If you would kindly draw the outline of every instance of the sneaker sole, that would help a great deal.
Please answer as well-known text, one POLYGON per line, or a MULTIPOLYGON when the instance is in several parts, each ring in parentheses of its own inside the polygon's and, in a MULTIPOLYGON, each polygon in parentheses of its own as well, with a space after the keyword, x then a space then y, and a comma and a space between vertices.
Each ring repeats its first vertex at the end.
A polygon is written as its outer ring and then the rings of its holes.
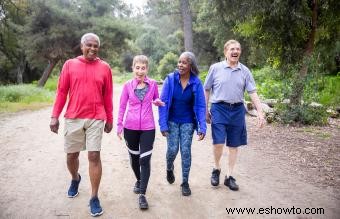
POLYGON ((103 209, 101 212, 93 214, 90 210, 90 213, 92 217, 96 217, 102 215, 103 213, 103 209))
POLYGON ((238 191, 240 189, 238 188, 231 188, 228 186, 229 189, 233 191, 238 191))
POLYGON ((148 206, 144 207, 146 206, 140 207, 142 206, 138 207, 141 209, 139 210, 147 210, 149 207, 148 206))
POLYGON ((225 183, 224 185, 230 189, 230 190, 234 191, 238 191, 240 189, 238 188, 232 188, 227 184, 225 183))
POLYGON ((70 198, 74 198, 80 193, 78 192, 73 196, 71 196, 67 194, 67 197, 70 198))
POLYGON ((175 181, 176 180, 172 181, 167 180, 167 181, 169 184, 173 184, 175 181))
POLYGON ((220 183, 212 183, 211 181, 211 185, 215 187, 220 185, 218 184, 220 183))

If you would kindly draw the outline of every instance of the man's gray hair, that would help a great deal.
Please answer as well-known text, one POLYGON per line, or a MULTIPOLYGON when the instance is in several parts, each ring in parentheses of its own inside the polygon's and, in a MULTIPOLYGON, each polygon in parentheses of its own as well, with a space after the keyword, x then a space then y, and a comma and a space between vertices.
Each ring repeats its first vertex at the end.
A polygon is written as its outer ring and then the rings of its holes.
POLYGON ((98 36, 99 35, 97 35, 93 33, 88 33, 84 34, 81 38, 81 44, 84 44, 87 40, 89 38, 95 38, 98 43, 99 48, 100 46, 100 40, 98 36))
POLYGON ((196 57, 195 57, 194 53, 187 51, 185 52, 184 52, 180 55, 183 56, 184 56, 188 58, 191 68, 192 73, 196 75, 200 74, 199 73, 196 57))

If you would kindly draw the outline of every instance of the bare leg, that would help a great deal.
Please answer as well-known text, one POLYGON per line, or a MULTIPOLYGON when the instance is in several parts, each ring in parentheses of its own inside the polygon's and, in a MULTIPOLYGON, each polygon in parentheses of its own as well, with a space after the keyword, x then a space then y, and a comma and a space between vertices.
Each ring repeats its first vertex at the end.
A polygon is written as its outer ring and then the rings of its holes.
POLYGON ((215 169, 221 169, 220 164, 220 160, 223 153, 223 144, 217 144, 213 145, 214 160, 215 164, 215 169))
POLYGON ((238 149, 237 147, 233 148, 234 147, 229 147, 229 160, 228 165, 229 167, 228 172, 228 176, 232 176, 233 175, 233 171, 237 160, 238 149))
POLYGON ((72 180, 79 180, 78 170, 79 168, 79 152, 75 152, 77 153, 67 153, 67 167, 72 177, 72 180))
POLYGON ((102 172, 102 168, 100 156, 100 152, 98 151, 90 151, 88 152, 89 168, 89 172, 91 184, 92 191, 91 196, 91 198, 96 196, 98 195, 98 191, 101 179, 102 172))

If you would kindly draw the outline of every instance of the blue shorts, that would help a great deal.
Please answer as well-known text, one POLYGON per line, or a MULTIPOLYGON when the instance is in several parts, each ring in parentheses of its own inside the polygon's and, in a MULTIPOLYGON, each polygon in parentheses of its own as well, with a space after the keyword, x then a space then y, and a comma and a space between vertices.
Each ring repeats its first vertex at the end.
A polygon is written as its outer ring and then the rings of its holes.
POLYGON ((243 103, 235 106, 231 106, 224 103, 213 103, 210 110, 211 116, 211 122, 212 132, 213 144, 225 144, 230 147, 236 147, 248 144, 247 143, 247 135, 245 117, 246 110, 243 103))

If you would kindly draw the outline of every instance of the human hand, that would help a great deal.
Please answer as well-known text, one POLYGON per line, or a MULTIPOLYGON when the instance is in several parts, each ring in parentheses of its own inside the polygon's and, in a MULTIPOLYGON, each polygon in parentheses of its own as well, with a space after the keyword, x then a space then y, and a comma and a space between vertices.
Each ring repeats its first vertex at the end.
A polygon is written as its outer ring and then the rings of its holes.
POLYGON ((156 106, 165 106, 165 103, 163 102, 158 98, 153 101, 151 102, 156 106))
POLYGON ((121 141, 122 139, 122 132, 118 133, 117 134, 118 137, 121 141))
POLYGON ((168 131, 163 131, 161 132, 162 136, 167 137, 169 135, 168 131))
POLYGON ((266 122, 266 121, 262 113, 259 113, 257 117, 257 126, 260 128, 264 127, 264 126, 266 122))
POLYGON ((209 111, 207 109, 206 114, 206 122, 209 124, 211 124, 211 115, 209 111))
POLYGON ((199 131, 198 136, 198 141, 200 141, 204 139, 205 135, 204 133, 200 133, 199 131))
POLYGON ((113 127, 113 124, 111 123, 106 123, 104 129, 104 130, 106 133, 110 133, 113 127))
POLYGON ((52 117, 50 123, 50 130, 55 133, 58 134, 59 124, 59 120, 56 118, 52 117))

